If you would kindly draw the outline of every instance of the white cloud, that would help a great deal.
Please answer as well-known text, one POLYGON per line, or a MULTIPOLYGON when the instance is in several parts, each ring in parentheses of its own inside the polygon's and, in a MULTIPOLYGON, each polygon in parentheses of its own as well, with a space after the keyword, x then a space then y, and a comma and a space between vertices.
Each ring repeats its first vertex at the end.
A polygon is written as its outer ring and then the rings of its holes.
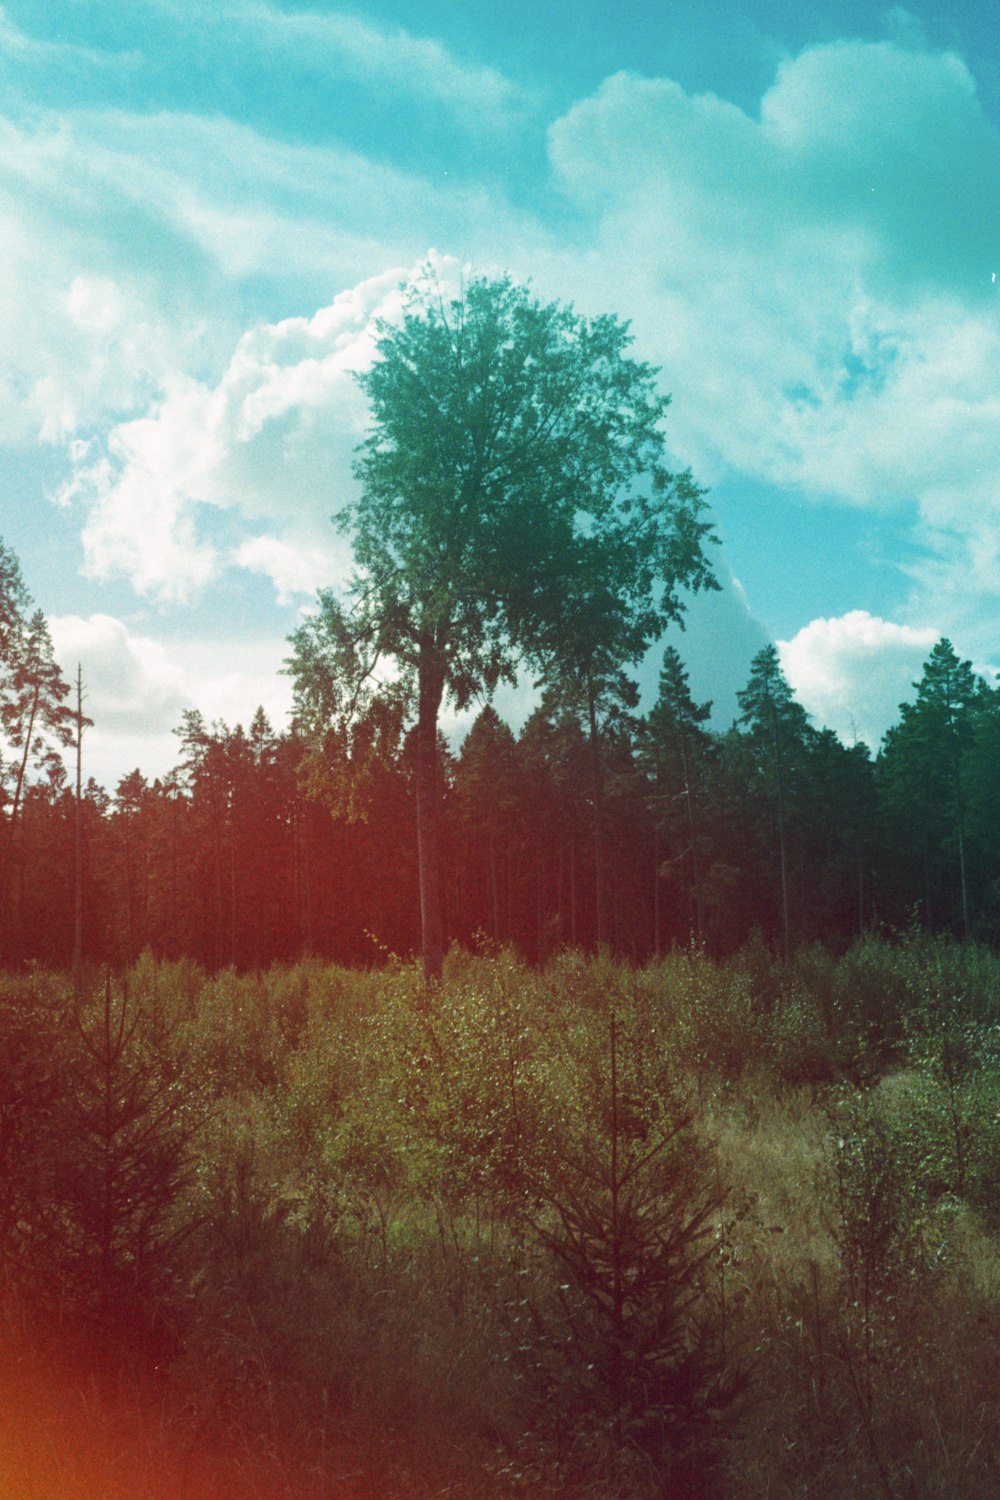
POLYGON ((76 664, 81 664, 86 697, 85 710, 109 733, 133 730, 138 724, 151 734, 170 730, 177 722, 185 702, 182 675, 162 645, 150 637, 133 634, 122 620, 97 612, 85 618, 77 615, 53 615, 49 621, 54 653, 67 677, 75 677, 76 664))
MULTIPOLYGON (((0 291, 0 437, 71 442, 73 477, 63 497, 84 506, 87 567, 99 578, 121 573, 154 598, 188 598, 232 565, 269 575, 282 601, 344 573, 347 551, 327 519, 351 491, 350 454, 364 426, 363 403, 348 372, 366 357, 372 316, 389 308, 401 271, 435 241, 534 277, 543 294, 634 317, 639 353, 662 365, 675 397, 668 428, 674 450, 707 483, 731 471, 854 505, 912 507, 927 560, 910 566, 911 596, 893 613, 913 631, 929 618, 979 656, 987 655, 1000 587, 1000 294, 990 281, 1000 243, 999 146, 964 65, 952 55, 856 42, 811 48, 783 63, 756 117, 710 95, 690 96, 672 82, 618 74, 554 125, 549 139, 556 187, 570 198, 573 237, 560 244, 494 194, 428 182, 338 148, 281 143, 231 121, 176 114, 76 111, 57 129, 46 115, 29 129, 0 125, 0 240, 6 272, 0 291), (274 318, 267 309, 319 306, 334 287, 350 287, 312 317, 274 318), (257 313, 239 300, 252 285, 257 313)), ((430 44, 339 15, 293 14, 247 0, 228 13, 303 55, 317 36, 360 71, 408 67, 413 87, 432 91, 432 76, 464 109, 481 88, 487 112, 512 102, 502 79, 493 92, 475 68, 450 72, 430 44)))
MULTIPOLYGON (((389 88, 412 101, 443 106, 474 132, 494 131, 512 123, 526 102, 523 90, 493 67, 462 61, 434 38, 416 36, 400 27, 386 28, 347 11, 285 10, 259 0, 145 0, 145 8, 170 16, 176 43, 182 36, 203 55, 210 46, 265 54, 270 67, 280 55, 284 69, 328 78, 331 73, 353 77, 373 87, 389 88)), ((136 69, 146 62, 139 51, 109 52, 53 39, 34 38, 14 25, 0 5, 0 63, 70 76, 89 70, 136 69)), ((144 0, 132 0, 137 9, 144 0)))
MULTIPOLYGON (((82 503, 87 509, 83 538, 87 570, 98 579, 124 573, 138 592, 164 599, 186 599, 217 576, 225 561, 270 576, 281 602, 347 575, 350 549, 330 525, 330 517, 353 496, 352 456, 367 427, 366 405, 353 375, 370 363, 375 340, 375 319, 399 312, 404 271, 394 269, 345 292, 312 317, 261 325, 241 337, 217 385, 177 379, 147 416, 118 425, 98 452, 89 452, 62 493, 64 503, 82 503), (212 512, 226 514, 246 534, 225 555, 212 538, 212 512)), ((454 279, 459 268, 452 262, 438 260, 441 277, 454 279)))
POLYGON ((216 720, 247 725, 258 705, 263 705, 277 730, 283 729, 291 700, 291 683, 280 671, 289 646, 282 639, 231 639, 224 635, 172 641, 167 645, 148 635, 134 632, 121 620, 103 613, 88 616, 56 615, 49 620, 55 655, 67 677, 75 680, 77 664, 81 665, 86 714, 95 722, 84 736, 84 772, 112 791, 120 779, 138 766, 146 777, 163 776, 179 762, 179 744, 175 733, 187 708, 199 709, 209 724, 216 720))
POLYGON ((243 292, 249 283, 259 316, 322 305, 333 288, 350 288, 389 266, 412 264, 437 239, 491 256, 496 246, 540 245, 545 236, 494 193, 446 179, 436 183, 360 156, 346 148, 277 141, 234 121, 176 113, 135 113, 111 109, 71 111, 61 116, 40 112, 24 125, 0 118, 0 249, 5 273, 0 288, 0 443, 60 442, 100 430, 117 417, 142 413, 181 375, 215 380, 252 317, 243 292))
POLYGON ((192 241, 182 245, 165 209, 135 196, 136 173, 122 157, 104 171, 69 127, 50 122, 22 129, 0 118, 0 248, 5 272, 0 287, 0 442, 27 446, 37 440, 56 444, 106 421, 109 414, 141 408, 156 392, 165 371, 195 364, 214 343, 200 303, 215 304, 221 323, 232 306, 192 241), (197 263, 202 283, 196 296, 192 291, 192 264, 197 263))
POLYGON ((199 709, 209 723, 219 719, 233 729, 237 723, 248 725, 257 707, 262 705, 276 730, 283 730, 291 707, 292 683, 282 670, 290 649, 285 637, 268 636, 233 639, 223 635, 212 639, 192 638, 172 643, 171 655, 182 673, 188 697, 188 705, 199 709))
POLYGON ((212 429, 192 416, 201 416, 203 388, 193 381, 178 382, 151 415, 121 425, 112 431, 105 451, 85 463, 58 495, 62 505, 83 501, 89 514, 82 533, 86 574, 101 579, 121 572, 128 576, 137 592, 180 601, 213 579, 219 570, 216 549, 198 536, 189 503, 214 461, 212 429))
POLYGON ((855 609, 840 617, 813 620, 790 640, 777 642, 783 671, 798 700, 819 725, 834 730, 847 744, 862 739, 875 751, 887 729, 899 719, 899 704, 913 699, 913 685, 921 676, 923 665, 941 633, 936 627, 901 625, 855 609))
POLYGON ((137 53, 108 53, 59 40, 39 40, 22 31, 9 20, 4 6, 0 5, 0 66, 13 64, 22 69, 26 67, 44 68, 49 77, 54 69, 63 72, 96 69, 104 70, 122 66, 135 67, 140 63, 137 53))
POLYGON ((176 742, 171 733, 187 703, 182 675, 163 646, 148 636, 133 634, 121 620, 97 612, 89 616, 55 615, 49 621, 55 654, 67 678, 75 681, 77 665, 81 666, 85 713, 94 721, 83 740, 83 769, 85 778, 92 777, 112 792, 120 779, 138 766, 147 777, 164 773, 176 758, 176 742))
POLYGON ((462 63, 436 40, 414 36, 401 28, 389 30, 345 11, 284 11, 258 0, 230 0, 211 9, 225 24, 257 39, 262 46, 291 53, 299 64, 318 70, 340 65, 368 83, 388 85, 401 93, 447 106, 460 113, 466 123, 479 130, 492 130, 506 123, 521 100, 520 89, 493 68, 462 63))
POLYGON ((343 575, 343 558, 338 563, 328 560, 329 548, 300 546, 265 533, 242 544, 234 554, 237 565, 250 571, 262 574, 272 582, 279 607, 291 604, 298 598, 314 595, 320 589, 343 575))
MULTIPOLYGON (((580 265, 590 303, 616 306, 634 317, 641 351, 663 365, 675 398, 669 430, 676 449, 709 482, 732 471, 851 505, 917 507, 923 542, 938 560, 933 582, 956 578, 954 540, 963 542, 962 577, 996 593, 996 540, 1000 535, 1000 302, 991 278, 1000 244, 1000 203, 993 188, 1000 168, 1000 138, 981 110, 969 71, 957 57, 887 44, 844 42, 815 47, 785 61, 756 118, 711 95, 690 96, 670 81, 617 74, 551 128, 550 149, 558 180, 596 225, 597 251, 580 265)), ((907 615, 916 620, 935 612, 930 576, 917 573, 907 615)))
POLYGON ((518 221, 509 209, 486 189, 409 173, 335 143, 319 144, 274 139, 249 125, 224 118, 175 112, 134 113, 121 110, 76 111, 64 150, 85 157, 87 173, 109 194, 120 181, 137 211, 154 221, 149 248, 166 260, 173 238, 230 278, 259 277, 277 284, 285 295, 298 276, 314 285, 342 285, 365 278, 405 245, 408 260, 431 239, 475 232, 483 238, 508 235, 518 221))

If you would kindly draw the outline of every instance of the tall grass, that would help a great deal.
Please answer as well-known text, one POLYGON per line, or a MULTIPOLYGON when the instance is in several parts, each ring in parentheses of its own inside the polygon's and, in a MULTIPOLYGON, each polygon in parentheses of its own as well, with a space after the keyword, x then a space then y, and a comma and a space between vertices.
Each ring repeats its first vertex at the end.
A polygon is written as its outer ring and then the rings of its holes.
POLYGON ((430 995, 407 964, 359 974, 310 963, 244 976, 143 959, 75 1005, 67 982, 44 973, 0 980, 0 1166, 0 1290, 8 1334, 0 1381, 0 1434, 21 1494, 320 1497, 654 1497, 992 1497, 997 1493, 1000 1422, 994 1395, 1000 1365, 999 960, 987 950, 940 941, 864 939, 838 959, 814 947, 781 964, 758 943, 721 965, 679 951, 642 970, 569 952, 532 971, 507 953, 449 955, 444 984, 430 995))

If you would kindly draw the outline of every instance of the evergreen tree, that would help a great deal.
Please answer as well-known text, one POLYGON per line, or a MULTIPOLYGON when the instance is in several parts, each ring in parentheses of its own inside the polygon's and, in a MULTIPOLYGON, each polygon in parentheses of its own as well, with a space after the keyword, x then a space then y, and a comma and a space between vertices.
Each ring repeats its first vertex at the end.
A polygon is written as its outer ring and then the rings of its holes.
POLYGON ((950 641, 943 638, 935 644, 916 686, 916 701, 900 705, 900 721, 885 737, 881 768, 886 805, 898 846, 906 849, 922 874, 922 899, 927 922, 933 926, 952 922, 954 915, 964 936, 970 933, 970 916, 963 761, 974 741, 979 716, 987 701, 985 684, 973 671, 970 661, 960 661, 950 641))
POLYGON ((137 768, 119 780, 115 795, 115 830, 118 836, 120 853, 119 867, 125 888, 119 898, 123 909, 123 937, 124 953, 128 962, 134 962, 147 942, 148 852, 143 846, 142 834, 143 814, 151 792, 145 778, 137 768))
POLYGON ((814 734, 807 745, 807 758, 796 807, 801 855, 801 885, 810 892, 804 936, 832 942, 860 933, 872 918, 874 897, 870 867, 878 827, 873 765, 869 749, 863 742, 847 747, 832 730, 825 729, 814 734))
POLYGON ((496 944, 511 939, 511 866, 515 845, 520 835, 517 824, 519 779, 518 747, 514 735, 490 704, 480 712, 465 738, 455 765, 454 798, 456 817, 471 877, 468 888, 463 892, 463 929, 482 927, 496 944))
POLYGON ((782 950, 786 961, 790 954, 790 918, 788 852, 788 804, 790 787, 802 763, 810 732, 807 716, 794 697, 781 668, 777 648, 770 644, 754 656, 747 686, 737 694, 741 712, 739 718, 754 754, 759 774, 767 786, 768 795, 773 798, 778 850, 782 950))
POLYGON ((970 863, 979 875, 978 921, 983 936, 994 942, 1000 939, 1000 763, 1000 687, 989 688, 984 682, 981 686, 972 741, 964 751, 961 764, 962 782, 964 789, 970 863))
POLYGON ((675 647, 667 646, 663 655, 657 700, 642 724, 641 743, 642 761, 647 780, 647 800, 653 815, 656 834, 654 879, 655 949, 660 952, 662 935, 660 892, 663 860, 680 877, 671 882, 674 888, 691 893, 689 933, 700 944, 704 936, 704 904, 703 881, 706 832, 703 825, 704 767, 711 750, 711 739, 703 727, 711 714, 711 703, 697 705, 691 696, 687 672, 675 647))
POLYGON ((31 771, 59 784, 65 775, 60 753, 74 741, 74 713, 66 702, 71 690, 54 659, 50 635, 44 614, 38 609, 19 627, 15 618, 6 642, 9 675, 7 690, 0 704, 0 726, 9 748, 7 787, 9 802, 0 858, 0 933, 6 916, 14 862, 17 825, 31 771))
POLYGON ((518 744, 522 773, 518 818, 526 864, 531 862, 534 897, 521 925, 524 933, 533 935, 525 947, 540 954, 545 947, 545 924, 550 922, 559 938, 586 947, 596 940, 596 920, 587 893, 593 891, 593 840, 587 836, 593 824, 591 758, 586 736, 577 717, 558 706, 547 694, 523 725, 518 744))

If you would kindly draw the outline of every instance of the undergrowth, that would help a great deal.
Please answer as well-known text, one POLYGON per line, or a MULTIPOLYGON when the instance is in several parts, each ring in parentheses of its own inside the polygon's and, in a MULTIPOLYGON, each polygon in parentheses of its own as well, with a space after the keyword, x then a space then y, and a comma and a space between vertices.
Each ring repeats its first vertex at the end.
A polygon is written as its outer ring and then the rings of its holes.
POLYGON ((310 962, 247 976, 142 960, 126 974, 101 978, 79 1002, 59 975, 0 979, 0 1310, 5 1321, 0 1420, 1 1495, 292 1497, 564 1497, 579 1500, 786 1497, 985 1500, 998 1492, 1000 1425, 994 1395, 1000 1371, 1000 963, 988 950, 916 936, 894 944, 869 936, 838 958, 814 947, 781 964, 758 942, 721 965, 686 950, 639 970, 566 951, 535 971, 505 952, 449 955, 443 986, 428 993, 409 964, 354 974, 310 962))

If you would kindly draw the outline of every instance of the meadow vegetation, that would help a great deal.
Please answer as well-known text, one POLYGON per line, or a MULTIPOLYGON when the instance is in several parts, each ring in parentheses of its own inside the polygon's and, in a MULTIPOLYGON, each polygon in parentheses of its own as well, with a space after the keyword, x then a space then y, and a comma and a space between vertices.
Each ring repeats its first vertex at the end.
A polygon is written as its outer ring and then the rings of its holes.
POLYGON ((0 980, 0 1285, 5 1353, 0 1371, 0 1494, 13 1497, 314 1500, 527 1496, 584 1500, 995 1497, 1000 1478, 1000 959, 987 948, 916 933, 895 941, 865 936, 839 955, 810 946, 783 963, 760 941, 721 961, 682 949, 642 968, 568 951, 533 969, 505 950, 449 953, 442 985, 428 990, 415 966, 394 961, 364 972, 309 961, 248 975, 142 958, 124 974, 94 977, 78 1000, 64 977, 39 971, 0 980))

